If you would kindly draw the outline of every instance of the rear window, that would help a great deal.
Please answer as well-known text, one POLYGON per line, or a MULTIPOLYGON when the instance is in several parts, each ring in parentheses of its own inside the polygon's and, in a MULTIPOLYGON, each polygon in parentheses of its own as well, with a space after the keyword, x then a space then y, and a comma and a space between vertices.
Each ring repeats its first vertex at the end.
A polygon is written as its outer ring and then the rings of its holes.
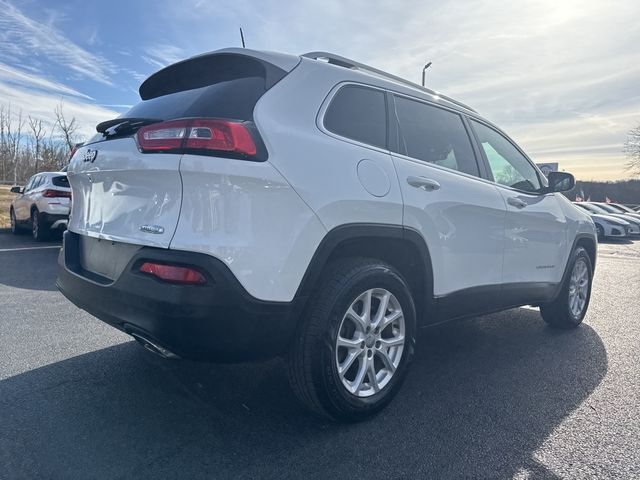
POLYGON ((253 119, 253 110, 258 100, 265 92, 286 75, 285 71, 278 67, 250 56, 231 54, 209 54, 193 58, 168 66, 149 77, 140 87, 140 95, 143 101, 136 105, 122 116, 129 118, 149 118, 167 120, 188 117, 215 117, 247 121, 253 119))
POLYGON ((386 148, 386 114, 385 97, 383 91, 352 85, 348 85, 340 89, 334 97, 325 114, 324 125, 326 129, 341 136, 367 144, 383 148, 386 148))
POLYGON ((189 117, 215 117, 247 121, 253 120, 253 110, 258 100, 266 91, 264 77, 248 77, 226 81, 203 87, 172 93, 141 102, 129 110, 123 117, 136 118, 149 118, 166 120, 189 117))
POLYGON ((69 182, 67 177, 65 176, 56 176, 51 179, 53 185, 59 187, 69 188, 69 182))

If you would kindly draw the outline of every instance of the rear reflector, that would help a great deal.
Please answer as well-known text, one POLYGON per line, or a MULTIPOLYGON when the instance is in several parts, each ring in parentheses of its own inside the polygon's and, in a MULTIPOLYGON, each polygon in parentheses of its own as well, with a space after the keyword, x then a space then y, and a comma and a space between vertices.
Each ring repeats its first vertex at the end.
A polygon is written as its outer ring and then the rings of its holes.
POLYGON ((63 191, 52 189, 47 189, 42 192, 43 197, 50 198, 71 198, 71 192, 69 191, 63 191))
POLYGON ((191 268, 150 262, 144 262, 140 268, 140 272, 154 276, 164 281, 171 283, 194 285, 206 284, 206 278, 199 272, 191 268))
POLYGON ((226 120, 202 118, 200 119, 192 119, 176 120, 152 124, 139 129, 137 133, 138 144, 143 152, 175 151, 194 150, 216 152, 228 152, 240 155, 255 156, 257 151, 255 143, 248 129, 240 122, 226 120))

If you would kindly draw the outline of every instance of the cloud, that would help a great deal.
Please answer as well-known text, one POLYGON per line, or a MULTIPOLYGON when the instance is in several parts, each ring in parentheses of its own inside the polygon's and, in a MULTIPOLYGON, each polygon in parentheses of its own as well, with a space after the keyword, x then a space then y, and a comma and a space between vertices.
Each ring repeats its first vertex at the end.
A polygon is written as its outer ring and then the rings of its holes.
POLYGON ((87 78, 106 85, 112 85, 111 76, 117 72, 117 68, 113 63, 97 54, 88 51, 82 48, 61 33, 49 23, 42 23, 26 16, 17 8, 8 2, 0 0, 0 57, 15 63, 16 58, 28 62, 34 55, 40 56, 64 66, 83 78, 87 78))
POLYGON ((186 54, 184 49, 181 48, 174 45, 164 44, 155 44, 144 49, 146 55, 142 55, 141 58, 146 62, 155 67, 163 68, 164 67, 182 60, 183 60, 191 55, 186 54))
POLYGON ((16 85, 28 86, 43 91, 60 95, 60 94, 69 95, 86 99, 92 100, 91 97, 60 83, 52 81, 42 77, 8 66, 0 62, 0 82, 16 85))
MULTIPOLYGON (((15 116, 22 109, 23 116, 30 115, 35 118, 41 119, 50 132, 55 122, 54 110, 63 97, 46 93, 29 90, 0 82, 0 97, 4 105, 10 105, 15 116)), ((120 114, 111 109, 100 106, 72 97, 64 97, 63 104, 63 111, 68 118, 75 117, 80 127, 79 133, 87 139, 95 134, 95 125, 105 120, 115 118, 120 114)))
POLYGON ((217 48, 238 44, 237 26, 242 25, 250 48, 301 53, 314 50, 332 51, 419 83, 423 64, 434 61, 427 74, 428 86, 469 104, 513 136, 536 159, 578 165, 581 175, 611 178, 626 176, 621 148, 628 130, 640 121, 640 25, 636 0, 620 0, 613 6, 605 2, 584 2, 579 0, 498 2, 487 0, 425 2, 421 0, 406 0, 402 2, 326 0, 322 2, 301 0, 284 8, 275 0, 264 0, 258 10, 250 0, 237 0, 222 10, 216 1, 200 1, 197 8, 186 9, 168 0, 161 10, 179 46, 192 53, 202 51, 201 45, 211 45, 211 18, 218 18, 217 48), (189 28, 190 36, 180 38, 178 31, 189 28), (611 167, 604 168, 601 162, 609 162, 611 167))

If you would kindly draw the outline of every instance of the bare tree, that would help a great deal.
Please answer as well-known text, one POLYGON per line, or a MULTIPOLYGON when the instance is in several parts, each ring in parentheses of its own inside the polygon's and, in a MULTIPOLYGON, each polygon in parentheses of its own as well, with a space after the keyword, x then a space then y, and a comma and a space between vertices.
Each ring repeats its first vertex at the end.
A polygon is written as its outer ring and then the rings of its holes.
POLYGON ((8 154, 8 141, 6 133, 7 114, 5 105, 0 105, 0 156, 2 164, 2 180, 6 182, 6 177, 7 165, 6 165, 8 154))
POLYGON ((33 148, 34 162, 34 173, 38 173, 39 163, 42 157, 42 150, 45 133, 42 121, 43 120, 32 118, 29 114, 28 119, 29 127, 31 131, 31 140, 33 148))
POLYGON ((18 180, 18 166, 21 155, 20 146, 22 139, 22 130, 24 126, 24 122, 22 110, 20 110, 17 119, 17 125, 14 131, 13 126, 13 119, 11 116, 11 109, 9 107, 5 124, 8 147, 8 158, 12 161, 14 169, 14 184, 17 184, 18 180))
POLYGON ((56 106, 54 113, 55 113, 56 119, 55 125, 60 132, 62 138, 68 147, 69 152, 71 152, 76 142, 78 126, 75 117, 72 117, 70 121, 67 120, 63 111, 63 101, 61 100, 58 106, 56 106))
POLYGON ((633 173, 640 175, 640 124, 638 126, 629 131, 626 141, 623 148, 623 151, 628 158, 627 168, 633 173))

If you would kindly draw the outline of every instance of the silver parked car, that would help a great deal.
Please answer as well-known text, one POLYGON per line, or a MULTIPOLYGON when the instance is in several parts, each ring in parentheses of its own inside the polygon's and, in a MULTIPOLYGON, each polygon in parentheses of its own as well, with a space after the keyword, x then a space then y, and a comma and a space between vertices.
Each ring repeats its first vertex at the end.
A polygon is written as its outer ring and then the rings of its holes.
POLYGON ((583 202, 574 202, 575 205, 588 212, 595 224, 599 241, 608 238, 624 238, 630 236, 632 230, 640 232, 640 228, 636 226, 632 226, 629 222, 620 218, 610 215, 597 213, 583 202))
POLYGON ((46 240, 53 231, 65 229, 68 222, 71 200, 71 192, 66 173, 62 172, 42 172, 32 176, 24 187, 17 186, 11 187, 11 192, 18 194, 11 203, 10 209, 11 229, 14 234, 19 234, 21 230, 30 228, 33 238, 38 241, 46 240))
POLYGON ((604 215, 626 221, 630 226, 628 234, 634 236, 640 235, 640 220, 626 215, 624 214, 612 212, 602 206, 602 204, 598 204, 591 202, 579 202, 580 206, 584 209, 596 214, 604 215))

